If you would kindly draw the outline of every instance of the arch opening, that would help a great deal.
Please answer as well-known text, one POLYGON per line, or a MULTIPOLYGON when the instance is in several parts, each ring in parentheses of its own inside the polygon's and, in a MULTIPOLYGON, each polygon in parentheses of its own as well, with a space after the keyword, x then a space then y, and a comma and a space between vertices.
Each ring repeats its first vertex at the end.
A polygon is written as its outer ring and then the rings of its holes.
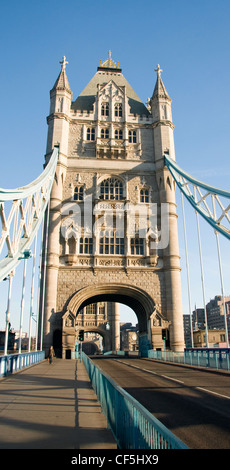
POLYGON ((88 305, 93 304, 91 303, 105 302, 123 304, 131 308, 135 313, 137 317, 140 332, 144 332, 147 331, 147 318, 145 310, 142 304, 138 301, 128 296, 119 294, 99 294, 101 295, 96 295, 88 298, 82 303, 80 308, 77 313, 78 315, 79 310, 88 305))
POLYGON ((151 334, 150 319, 155 310, 155 305, 153 300, 146 292, 139 288, 128 285, 115 284, 101 285, 97 285, 86 287, 74 293, 66 305, 67 311, 63 318, 68 314, 70 317, 72 314, 73 321, 76 326, 75 330, 80 330, 81 326, 86 331, 96 331, 103 335, 105 348, 104 351, 113 350, 120 350, 120 317, 116 307, 119 303, 125 305, 132 309, 136 315, 138 324, 139 348, 141 355, 144 355, 143 351, 152 347, 151 334), (115 306, 108 314, 108 325, 100 319, 99 319, 92 329, 92 321, 87 323, 85 315, 83 321, 82 313, 89 307, 93 305, 103 304, 115 306))

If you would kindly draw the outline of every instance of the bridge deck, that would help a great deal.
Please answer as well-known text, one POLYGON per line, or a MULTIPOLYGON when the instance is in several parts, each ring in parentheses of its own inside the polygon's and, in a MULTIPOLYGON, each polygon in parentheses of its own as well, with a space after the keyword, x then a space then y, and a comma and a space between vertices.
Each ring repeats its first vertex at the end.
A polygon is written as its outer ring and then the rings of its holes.
POLYGON ((116 449, 117 445, 111 432, 107 427, 106 419, 101 412, 100 406, 95 395, 82 362, 73 360, 55 359, 52 365, 45 361, 6 378, 0 380, 0 449, 116 449))

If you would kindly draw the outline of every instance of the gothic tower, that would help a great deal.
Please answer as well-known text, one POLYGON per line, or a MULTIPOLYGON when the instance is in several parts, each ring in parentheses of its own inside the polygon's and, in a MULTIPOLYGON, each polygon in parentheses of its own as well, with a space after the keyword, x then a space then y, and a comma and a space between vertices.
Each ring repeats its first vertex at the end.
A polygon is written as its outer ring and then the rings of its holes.
POLYGON ((139 325, 139 347, 142 355, 146 355, 148 349, 164 348, 161 329, 166 329, 168 333, 167 347, 176 351, 183 351, 184 343, 177 222, 174 182, 164 164, 164 154, 168 153, 175 160, 171 101, 162 82, 160 66, 156 69, 157 79, 153 94, 146 107, 126 80, 118 63, 113 62, 110 51, 108 59, 99 65, 96 73, 76 100, 72 101, 72 95, 66 73, 66 58, 61 61, 61 71, 50 95, 50 113, 48 119, 48 134, 46 156, 47 162, 55 145, 59 147, 59 158, 50 201, 44 313, 44 345, 46 349, 59 338, 64 356, 67 349, 74 350, 79 328, 79 313, 86 306, 96 302, 107 302, 113 305, 105 325, 102 318, 97 317, 97 322, 83 326, 86 331, 99 331, 108 347, 119 348, 119 317, 115 304, 120 302, 130 306, 136 313, 139 325))

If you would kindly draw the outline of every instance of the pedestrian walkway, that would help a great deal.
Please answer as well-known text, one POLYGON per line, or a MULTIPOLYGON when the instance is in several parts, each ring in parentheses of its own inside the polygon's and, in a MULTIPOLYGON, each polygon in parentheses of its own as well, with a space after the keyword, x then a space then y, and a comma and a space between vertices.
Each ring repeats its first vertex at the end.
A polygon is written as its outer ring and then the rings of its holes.
POLYGON ((89 381, 87 373, 83 364, 80 360, 70 360, 54 359, 53 364, 44 361, 15 374, 0 380, 0 449, 116 449, 117 445, 111 432, 107 427, 106 419, 101 411, 100 405, 89 381))

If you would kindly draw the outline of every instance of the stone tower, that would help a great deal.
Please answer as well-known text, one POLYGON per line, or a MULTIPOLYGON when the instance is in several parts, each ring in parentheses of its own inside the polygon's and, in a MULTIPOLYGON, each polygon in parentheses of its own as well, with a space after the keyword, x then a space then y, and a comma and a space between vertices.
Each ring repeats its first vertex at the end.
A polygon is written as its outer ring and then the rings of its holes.
POLYGON ((139 347, 142 355, 146 355, 148 349, 163 348, 162 329, 166 329, 168 333, 167 347, 176 351, 183 351, 184 343, 177 222, 174 181, 164 164, 164 153, 175 159, 171 102, 161 78, 161 69, 157 67, 157 80, 152 97, 145 106, 124 77, 119 64, 113 61, 110 53, 105 63, 101 61, 96 73, 76 100, 72 101, 72 94, 66 74, 66 59, 61 60, 61 71, 55 84, 50 93, 50 113, 47 119, 48 131, 46 162, 49 158, 55 145, 59 147, 59 157, 50 202, 49 214, 48 247, 44 309, 44 348, 60 343, 64 356, 67 349, 74 351, 78 333, 77 313, 87 305, 97 302, 114 302, 108 320, 110 329, 101 324, 96 325, 108 346, 118 348, 119 319, 115 303, 120 302, 130 306, 136 313, 139 325, 139 347))

